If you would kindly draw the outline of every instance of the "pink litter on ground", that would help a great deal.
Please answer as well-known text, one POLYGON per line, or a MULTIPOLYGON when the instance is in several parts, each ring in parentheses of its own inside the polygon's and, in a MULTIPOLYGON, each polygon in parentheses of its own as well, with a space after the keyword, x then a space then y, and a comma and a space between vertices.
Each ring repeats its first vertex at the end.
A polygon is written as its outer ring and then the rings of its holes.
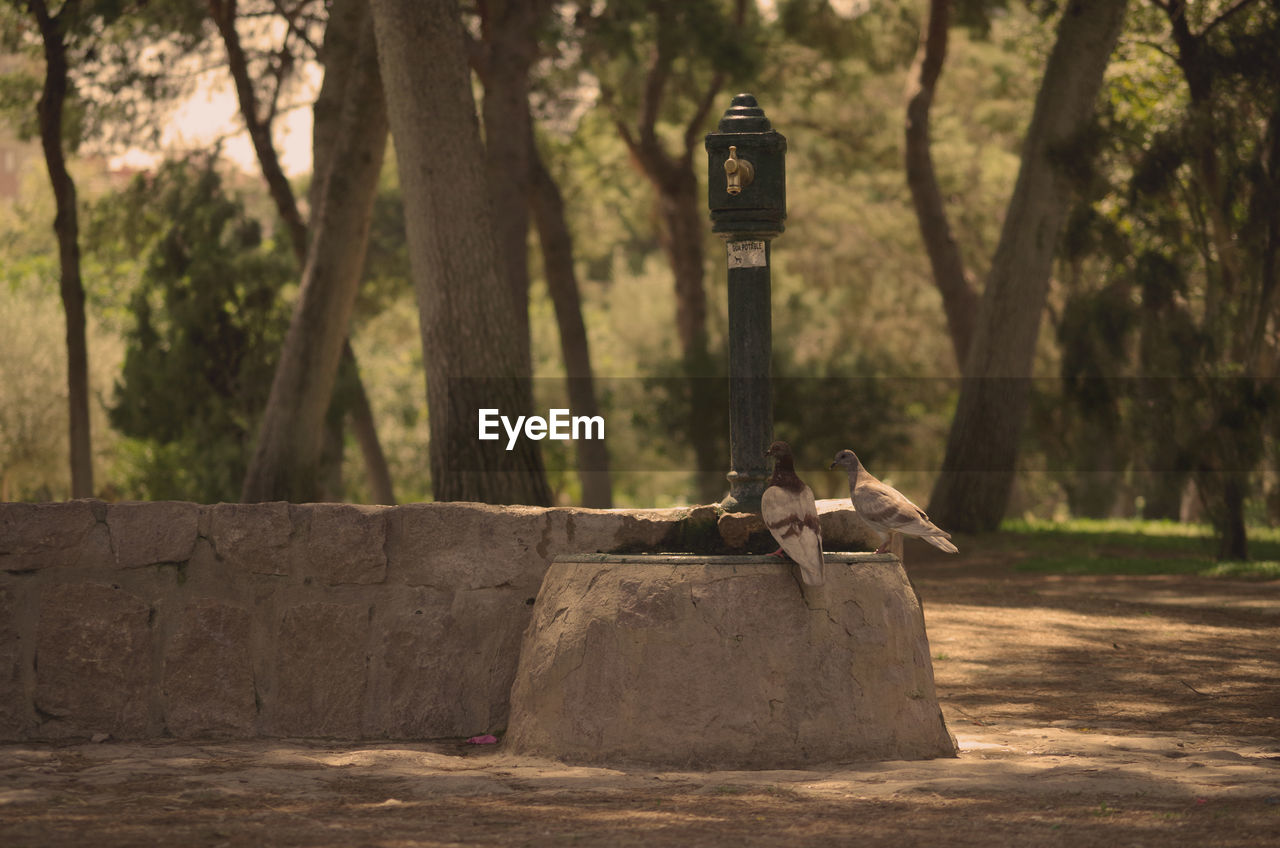
POLYGON ((472 737, 466 741, 470 744, 481 745, 494 744, 498 742, 498 739, 494 736, 490 734, 486 734, 472 737))

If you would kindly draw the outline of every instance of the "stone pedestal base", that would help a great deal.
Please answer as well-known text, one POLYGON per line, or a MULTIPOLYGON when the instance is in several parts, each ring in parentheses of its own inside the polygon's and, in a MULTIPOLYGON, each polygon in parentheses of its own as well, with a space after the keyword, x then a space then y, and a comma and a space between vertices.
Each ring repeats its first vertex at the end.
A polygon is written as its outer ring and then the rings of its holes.
POLYGON ((524 641, 513 690, 507 749, 582 763, 629 762, 670 767, 794 768, 822 762, 953 757, 956 750, 938 706, 922 612, 899 560, 891 555, 827 554, 826 586, 800 590, 789 562, 769 557, 643 556, 582 555, 557 558, 544 579, 524 641))

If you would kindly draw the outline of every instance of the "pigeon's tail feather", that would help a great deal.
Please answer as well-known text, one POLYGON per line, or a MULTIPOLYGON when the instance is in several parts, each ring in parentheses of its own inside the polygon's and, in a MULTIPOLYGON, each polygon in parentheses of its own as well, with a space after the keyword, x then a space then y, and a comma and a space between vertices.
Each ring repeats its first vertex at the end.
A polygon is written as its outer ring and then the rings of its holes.
POLYGON ((937 548, 945 552, 952 553, 958 553, 958 548, 947 538, 941 535, 927 535, 920 538, 937 548))
POLYGON ((805 584, 811 586, 821 586, 825 583, 824 564, 820 558, 817 564, 809 563, 798 563, 802 579, 805 584))

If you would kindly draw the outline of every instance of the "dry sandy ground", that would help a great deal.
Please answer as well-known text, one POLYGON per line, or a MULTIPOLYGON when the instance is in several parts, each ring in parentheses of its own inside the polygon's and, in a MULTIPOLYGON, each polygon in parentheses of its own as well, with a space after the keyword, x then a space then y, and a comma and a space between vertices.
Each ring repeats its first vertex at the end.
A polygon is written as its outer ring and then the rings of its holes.
POLYGON ((1160 846, 1280 846, 1280 584, 1155 577, 1052 577, 1016 575, 1005 562, 933 559, 909 546, 909 566, 924 601, 940 696, 962 755, 950 760, 834 765, 809 771, 691 772, 579 768, 451 742, 358 744, 288 741, 0 746, 0 846, 189 846, 708 845, 1160 846))

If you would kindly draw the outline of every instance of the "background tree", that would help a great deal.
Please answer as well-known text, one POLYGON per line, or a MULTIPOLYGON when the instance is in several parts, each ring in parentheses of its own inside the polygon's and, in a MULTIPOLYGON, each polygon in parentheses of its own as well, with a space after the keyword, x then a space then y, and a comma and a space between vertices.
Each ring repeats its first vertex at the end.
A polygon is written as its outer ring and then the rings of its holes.
POLYGON ((69 94, 68 43, 72 32, 83 24, 84 9, 80 0, 67 0, 57 14, 52 14, 44 0, 28 0, 26 5, 37 26, 43 46, 45 65, 44 85, 38 104, 39 134, 56 202, 54 228, 58 242, 60 291, 66 325, 67 375, 69 415, 69 440, 72 496, 78 498, 91 497, 94 493, 88 386, 88 350, 85 335, 85 294, 81 277, 78 215, 75 183, 67 169, 64 148, 64 113, 69 94))
MULTIPOLYGON (((576 414, 592 417, 602 414, 596 390, 588 336, 583 316, 579 282, 574 261, 573 241, 566 218, 562 193, 531 137, 530 165, 531 169, 530 201, 543 261, 543 271, 555 311, 570 407, 576 414)), ((576 446, 583 506, 593 508, 610 508, 613 504, 609 450, 605 440, 582 440, 576 446)))
POLYGON ((379 0, 372 5, 382 77, 405 197, 407 240, 419 309, 430 414, 432 480, 436 500, 547 504, 551 499, 537 442, 522 438, 510 453, 494 442, 481 443, 476 439, 478 409, 494 408, 522 415, 532 408, 527 348, 521 346, 515 309, 499 269, 482 153, 459 10, 452 0, 418 3, 407 0, 379 0))
POLYGON ((655 193, 660 240, 674 277, 675 321, 680 349, 682 375, 688 382, 686 427, 695 458, 697 495, 699 502, 719 502, 726 488, 722 470, 727 464, 725 407, 707 381, 725 370, 713 360, 708 334, 705 271, 707 216, 698 176, 703 164, 703 138, 722 90, 731 79, 750 79, 758 56, 752 49, 755 36, 746 0, 682 2, 653 1, 645 3, 608 3, 594 14, 585 6, 578 15, 582 31, 584 64, 593 70, 600 85, 602 100, 639 171, 648 179, 655 193), (665 139, 661 121, 678 124, 674 143, 665 139))
MULTIPOLYGON (((517 312, 519 342, 526 350, 530 346, 528 236, 531 217, 534 222, 543 259, 543 273, 554 308, 564 362, 568 400, 575 414, 592 417, 600 414, 574 262, 572 238, 566 226, 561 192, 537 149, 532 108, 532 67, 544 52, 541 46, 555 32, 552 2, 514 2, 501 0, 477 4, 480 38, 469 42, 469 58, 485 92, 481 112, 484 130, 486 170, 503 274, 517 312)), ((598 508, 612 507, 608 446, 603 440, 582 440, 575 445, 584 506, 598 508)))
POLYGON ((1065 167, 1088 131, 1108 60, 1121 31, 1126 3, 1072 0, 1063 11, 1024 144, 1021 168, 983 294, 942 468, 933 491, 929 511, 936 522, 955 531, 966 532, 995 529, 1003 518, 1014 478, 1019 445, 1029 401, 1033 359, 1059 233, 1071 199, 1071 186, 1065 167))
MULTIPOLYGON (((246 12, 236 0, 209 0, 209 13, 223 43, 240 110, 266 184, 291 241, 301 269, 308 269, 311 234, 280 162, 272 131, 285 92, 309 57, 320 57, 327 71, 314 107, 311 212, 313 225, 322 213, 332 150, 341 144, 356 164, 368 164, 370 155, 381 163, 381 151, 371 152, 380 131, 385 146, 385 121, 372 114, 368 123, 356 127, 365 137, 354 142, 344 135, 343 100, 348 78, 361 73, 356 65, 365 5, 349 1, 333 4, 326 19, 316 3, 301 2, 287 8, 271 3, 246 12), (278 48, 251 53, 240 36, 240 20, 248 15, 285 24, 278 48)), ((301 374, 297 365, 312 356, 301 349, 313 345, 332 347, 324 332, 341 332, 339 368, 357 439, 360 444, 372 493, 378 502, 395 502, 390 476, 355 358, 346 337, 347 328, 339 320, 330 327, 317 326, 291 335, 292 355, 282 358, 281 394, 272 404, 242 496, 248 500, 339 498, 343 409, 333 405, 334 378, 324 366, 301 374), (298 442, 289 437, 293 433, 309 434, 298 442)), ((359 282, 361 227, 368 220, 367 203, 339 196, 333 208, 353 212, 348 224, 330 223, 330 235, 349 262, 316 265, 320 280, 308 287, 308 302, 324 301, 335 288, 337 300, 350 299, 359 282)), ((366 195, 373 190, 366 173, 358 191, 366 195)), ((364 104, 376 112, 380 104, 365 100, 364 104)), ((353 184, 343 180, 337 194, 353 184)), ((342 315, 340 309, 319 314, 342 315)))
POLYGON ((297 273, 291 254, 279 243, 265 242, 260 224, 248 216, 241 202, 226 195, 212 155, 203 161, 176 161, 164 164, 154 176, 139 176, 126 191, 95 203, 89 232, 100 252, 110 244, 115 263, 136 262, 141 270, 139 284, 129 299, 134 322, 128 334, 129 346, 110 410, 111 424, 133 440, 131 477, 121 482, 146 499, 174 499, 213 503, 236 499, 251 454, 252 438, 264 404, 288 319, 281 290, 297 273))
POLYGON ((1099 133, 1111 140, 1103 168, 1073 216, 1066 245, 1070 262, 1092 266, 1070 292, 1058 330, 1062 345, 1069 432, 1080 432, 1082 442, 1128 448, 1116 457, 1088 456, 1069 476, 1083 479, 1130 466, 1146 502, 1144 513, 1176 518, 1185 482, 1191 477, 1220 538, 1221 558, 1246 558, 1245 505, 1253 473, 1265 457, 1277 403, 1272 387, 1278 352, 1275 334, 1276 251, 1280 248, 1280 184, 1275 175, 1280 164, 1280 90, 1275 85, 1280 28, 1274 9, 1242 3, 1190 15, 1184 6, 1164 3, 1135 17, 1124 72, 1112 82, 1099 133), (1090 431, 1090 420, 1105 424, 1112 438, 1090 431))
POLYGON ((344 350, 351 356, 346 340, 362 271, 373 205, 386 144, 387 124, 370 19, 366 14, 352 20, 336 17, 343 25, 355 24, 360 35, 346 63, 331 57, 326 72, 328 83, 341 91, 342 110, 325 154, 315 163, 320 186, 312 216, 315 233, 308 246, 299 299, 265 413, 255 455, 245 480, 241 500, 316 500, 320 492, 318 476, 325 420, 344 350))
POLYGON ((919 47, 908 75, 905 138, 905 171, 921 234, 944 310, 958 368, 964 368, 974 329, 979 293, 967 274, 961 252, 951 229, 931 153, 929 113, 945 59, 951 19, 951 0, 931 0, 926 24, 921 31, 919 47))

